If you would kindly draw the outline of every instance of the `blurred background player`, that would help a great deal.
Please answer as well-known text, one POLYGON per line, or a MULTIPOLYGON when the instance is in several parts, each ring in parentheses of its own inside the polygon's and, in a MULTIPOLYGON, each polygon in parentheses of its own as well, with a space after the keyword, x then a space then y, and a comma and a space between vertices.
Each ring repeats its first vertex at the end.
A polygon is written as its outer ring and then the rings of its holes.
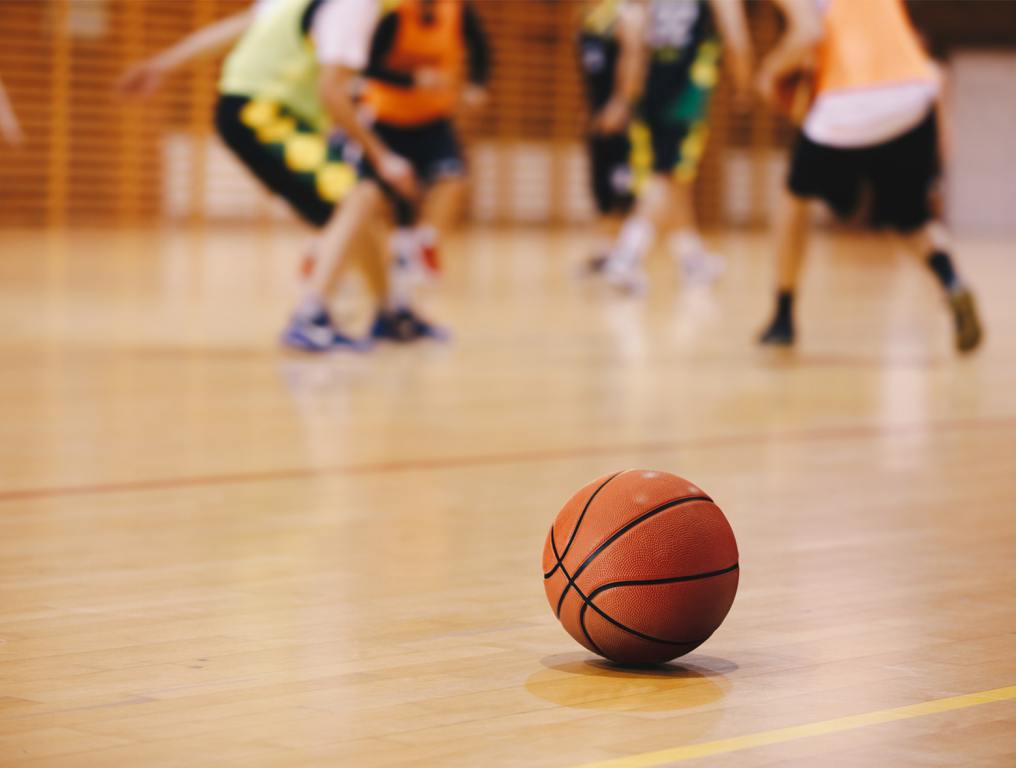
MULTIPOLYGON (((381 184, 391 202, 396 224, 393 242, 395 257, 391 278, 394 291, 400 295, 408 291, 408 278, 416 264, 436 273, 439 266, 438 253, 439 236, 450 229, 459 215, 465 188, 465 164, 452 119, 461 97, 469 107, 484 104, 490 68, 489 47, 477 16, 469 4, 458 0, 404 0, 390 5, 378 22, 372 38, 363 94, 364 111, 374 132, 395 152, 409 162, 420 185, 419 195, 408 195, 381 179, 381 184), (468 69, 463 86, 463 63, 468 69)), ((372 332, 376 338, 400 338, 404 333, 432 335, 437 331, 404 312, 379 318, 372 332)), ((368 162, 367 175, 376 179, 375 165, 368 162)))
POLYGON ((710 97, 718 78, 721 50, 717 28, 726 46, 737 93, 747 93, 750 81, 751 57, 746 18, 740 0, 628 0, 618 9, 618 35, 623 45, 632 45, 640 65, 618 70, 619 77, 627 81, 619 84, 598 125, 603 133, 622 131, 633 107, 632 94, 641 94, 638 112, 639 124, 634 127, 634 158, 650 158, 651 173, 639 189, 635 212, 625 221, 604 270, 609 282, 626 291, 639 292, 645 289, 644 258, 659 237, 667 236, 670 252, 688 279, 711 281, 723 267, 718 258, 707 253, 697 230, 690 188, 705 146, 707 131, 706 119, 710 97))
POLYGON ((761 344, 792 345, 795 338, 793 304, 806 249, 809 199, 822 198, 841 217, 859 209, 864 191, 870 194, 869 224, 898 232, 908 251, 925 262, 944 290, 954 319, 956 348, 964 353, 978 347, 982 333, 972 293, 956 272, 945 227, 935 218, 930 197, 932 185, 939 171, 938 122, 936 110, 940 89, 939 74, 923 49, 900 0, 778 0, 788 21, 787 33, 761 67, 759 86, 768 99, 776 100, 781 83, 814 65, 816 98, 804 118, 802 130, 793 151, 786 200, 778 223, 776 308, 773 319, 760 338, 761 344))
POLYGON ((602 270, 625 215, 629 213, 634 202, 633 182, 630 161, 631 144, 628 135, 628 105, 634 102, 638 94, 623 92, 627 84, 639 82, 642 66, 637 45, 629 38, 626 42, 619 33, 618 14, 624 0, 588 0, 584 5, 578 44, 580 63, 590 115, 587 143, 592 191, 598 214, 602 242, 588 265, 590 271, 595 272, 602 270))
MULTIPOLYGON (((295 12, 282 17, 268 16, 276 5, 293 4, 290 0, 256 0, 249 9, 202 27, 165 50, 133 66, 119 79, 118 86, 122 92, 133 95, 147 95, 157 90, 168 75, 199 59, 223 52, 243 37, 256 19, 267 15, 266 25, 288 24, 295 12)), ((262 178, 266 171, 265 159, 260 152, 247 145, 246 156, 241 158, 269 188, 291 202, 305 220, 310 216, 312 224, 323 215, 314 193, 307 197, 308 185, 298 185, 295 190, 287 181, 274 177, 271 182, 262 178), (295 194, 300 198, 299 203, 294 201, 295 194)), ((343 141, 343 134, 340 130, 333 138, 329 138, 327 164, 323 178, 337 179, 337 168, 344 164, 343 155, 349 156, 356 165, 358 153, 343 141)), ((373 264, 373 271, 368 267, 367 277, 376 299, 398 304, 399 317, 406 317, 405 307, 393 299, 383 299, 389 295, 387 278, 378 277, 377 270, 384 268, 374 260, 361 263, 373 264)), ((381 0, 352 4, 348 12, 363 20, 363 28, 374 27, 382 5, 381 0)), ((307 332, 313 333, 323 341, 328 335, 327 330, 312 326, 299 331, 293 323, 285 338, 299 347, 320 347, 303 336, 307 332)), ((303 263, 303 272, 312 282, 305 290, 313 296, 320 294, 325 286, 313 284, 315 253, 319 250, 315 242, 308 247, 303 263)), ((311 29, 313 19, 325 3, 319 0, 308 4, 301 21, 303 34, 311 29)), ((330 260, 323 273, 331 276, 325 281, 330 290, 334 290, 335 277, 341 269, 339 260, 330 260)), ((331 345, 357 345, 353 340, 341 334, 333 334, 331 345)), ((296 125, 296 134, 314 133, 316 129, 304 119, 296 125)), ((421 240, 426 240, 409 231, 404 240, 416 247, 421 240)), ((317 144, 317 137, 306 136, 292 143, 307 145, 317 144)), ((377 79, 392 75, 381 67, 375 66, 372 73, 377 79)), ((407 273, 409 262, 402 260, 394 262, 399 268, 394 273, 407 273)), ((288 117, 273 125, 290 128, 288 117)), ((402 341, 417 337, 410 332, 402 332, 402 341)), ((386 316, 383 309, 376 318, 383 323, 386 316)), ((317 31, 321 27, 313 26, 314 34, 326 35, 317 31)), ((360 90, 351 83, 350 92, 360 90)), ((282 151, 278 142, 276 148, 276 154, 282 151)), ((318 314, 317 319, 323 322, 324 316, 318 314)), ((428 327, 420 323, 418 330, 428 327)), ((410 327, 403 322, 403 331, 410 327)), ((312 299, 307 307, 315 306, 312 299)), ((267 91, 276 86, 266 86, 267 91)))
POLYGON ((314 247, 315 259, 301 300, 282 337, 286 345, 311 351, 323 351, 356 344, 334 328, 327 306, 349 250, 359 242, 366 261, 369 286, 380 305, 378 321, 395 312, 412 316, 408 307, 391 303, 386 276, 387 247, 369 232, 370 219, 358 213, 370 209, 378 193, 376 185, 358 183, 359 152, 370 162, 378 178, 404 194, 415 195, 416 185, 411 166, 359 120, 352 95, 354 83, 367 62, 370 41, 378 13, 376 0, 279 0, 256 18, 223 65, 216 115, 218 132, 233 152, 269 189, 283 197, 306 221, 322 229, 314 247), (338 139, 332 129, 343 132, 338 139))

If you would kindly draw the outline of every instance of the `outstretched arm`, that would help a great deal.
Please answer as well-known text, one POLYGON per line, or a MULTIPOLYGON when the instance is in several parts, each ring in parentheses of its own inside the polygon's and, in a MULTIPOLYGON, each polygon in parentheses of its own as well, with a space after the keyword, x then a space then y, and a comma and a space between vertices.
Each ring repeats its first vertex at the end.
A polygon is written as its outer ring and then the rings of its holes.
POLYGON ((201 57, 221 52, 238 39, 247 30, 254 18, 254 10, 248 10, 223 19, 196 31, 152 57, 133 65, 119 80, 117 86, 122 93, 134 95, 146 95, 155 91, 165 76, 189 62, 201 57))

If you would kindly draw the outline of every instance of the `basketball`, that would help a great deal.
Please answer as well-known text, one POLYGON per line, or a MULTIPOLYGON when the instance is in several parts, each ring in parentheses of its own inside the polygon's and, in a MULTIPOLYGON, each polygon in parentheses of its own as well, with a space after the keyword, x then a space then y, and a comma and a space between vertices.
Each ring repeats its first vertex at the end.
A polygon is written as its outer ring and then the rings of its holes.
POLYGON ((679 476, 659 471, 629 470, 597 479, 577 491, 562 508, 548 534, 543 555, 544 583, 549 605, 570 635, 584 647, 616 663, 632 665, 659 664, 689 653, 710 637, 726 617, 736 594, 739 573, 738 552, 732 529, 722 511, 704 491, 679 476))

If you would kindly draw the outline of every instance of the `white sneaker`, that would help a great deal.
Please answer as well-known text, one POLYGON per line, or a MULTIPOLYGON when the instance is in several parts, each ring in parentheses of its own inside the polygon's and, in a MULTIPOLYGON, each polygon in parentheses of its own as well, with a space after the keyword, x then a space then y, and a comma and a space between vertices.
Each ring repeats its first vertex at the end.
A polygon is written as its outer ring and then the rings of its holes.
POLYGON ((726 266, 725 260, 721 256, 709 252, 703 249, 683 252, 679 260, 680 268, 684 278, 688 284, 706 286, 712 284, 725 272, 726 266))
POLYGON ((641 262, 637 261, 619 259, 616 255, 612 254, 605 262, 602 273, 607 283, 619 291, 628 295, 642 295, 647 291, 648 279, 641 262))

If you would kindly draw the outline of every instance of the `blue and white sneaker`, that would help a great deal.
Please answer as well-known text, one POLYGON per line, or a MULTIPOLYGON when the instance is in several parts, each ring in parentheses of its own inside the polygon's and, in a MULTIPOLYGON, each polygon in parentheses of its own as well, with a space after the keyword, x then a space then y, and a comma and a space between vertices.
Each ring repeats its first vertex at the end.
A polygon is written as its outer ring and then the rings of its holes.
POLYGON ((426 338, 438 340, 447 340, 450 335, 445 329, 425 321, 409 309, 403 309, 394 311, 383 310, 379 311, 371 329, 370 335, 372 339, 406 343, 426 338))
POLYGON ((328 352, 343 349, 355 351, 364 351, 370 347, 369 341, 353 339, 336 330, 327 312, 321 312, 309 319, 294 315, 283 332, 281 342, 284 346, 310 352, 328 352))

